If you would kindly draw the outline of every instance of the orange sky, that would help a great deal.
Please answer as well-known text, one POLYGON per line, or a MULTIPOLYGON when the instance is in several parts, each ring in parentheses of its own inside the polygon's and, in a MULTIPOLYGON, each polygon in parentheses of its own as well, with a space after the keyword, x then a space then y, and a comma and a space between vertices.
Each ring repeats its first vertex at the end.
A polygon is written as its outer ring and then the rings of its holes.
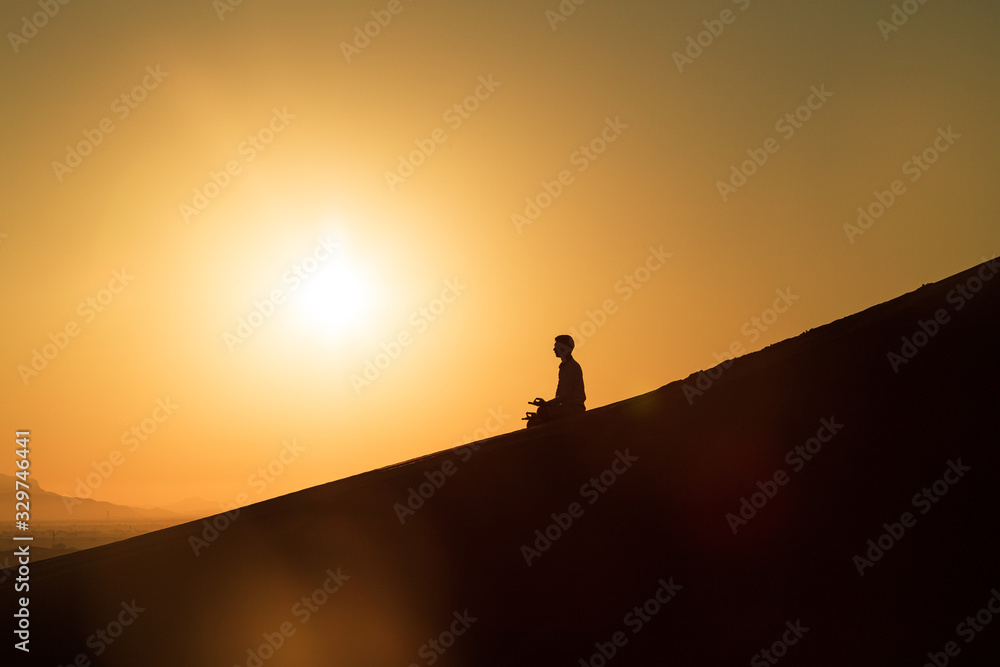
POLYGON ((257 501, 450 446, 475 432, 518 430, 527 400, 555 392, 554 334, 576 333, 591 408, 629 397, 712 365, 735 342, 752 351, 954 273, 997 253, 998 56, 996 3, 903 3, 913 15, 894 13, 892 3, 768 2, 586 2, 564 17, 559 3, 299 2, 40 3, 17 0, 0 9, 7 42, 2 73, 4 218, 0 224, 0 268, 6 325, 0 347, 5 431, 32 430, 32 472, 45 489, 149 507, 193 496, 229 503, 242 493, 257 501), (111 474, 81 491, 79 482, 102 467, 111 474), (861 206, 874 216, 856 229, 861 206))

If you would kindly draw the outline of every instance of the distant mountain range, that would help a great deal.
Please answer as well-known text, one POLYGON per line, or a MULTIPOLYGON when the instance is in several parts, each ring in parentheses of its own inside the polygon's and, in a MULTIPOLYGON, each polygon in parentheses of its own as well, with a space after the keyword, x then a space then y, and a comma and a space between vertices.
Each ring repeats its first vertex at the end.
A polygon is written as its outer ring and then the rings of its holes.
MULTIPOLYGON (((159 508, 140 508, 84 498, 69 497, 45 490, 33 478, 29 477, 30 499, 30 514, 32 522, 71 522, 148 520, 190 519, 217 513, 219 509, 211 503, 202 499, 191 498, 159 508)), ((0 474, 0 505, 13 509, 15 501, 15 476, 0 474)))

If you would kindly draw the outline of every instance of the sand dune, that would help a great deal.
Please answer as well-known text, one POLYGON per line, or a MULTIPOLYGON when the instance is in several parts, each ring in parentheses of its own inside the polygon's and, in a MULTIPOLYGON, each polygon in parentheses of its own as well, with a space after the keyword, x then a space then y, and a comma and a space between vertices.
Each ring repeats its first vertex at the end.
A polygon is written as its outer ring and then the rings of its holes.
MULTIPOLYGON (((550 426, 509 434, 273 499, 234 512, 35 564, 30 573, 31 662, 12 651, 17 664, 184 665, 660 665, 923 665, 936 653, 963 665, 992 664, 1000 650, 1000 618, 980 609, 1000 610, 1000 544, 994 539, 1000 511, 998 460, 1000 285, 995 265, 986 264, 652 392, 550 426)), ((13 575, 1 584, 6 608, 13 613, 13 575)))

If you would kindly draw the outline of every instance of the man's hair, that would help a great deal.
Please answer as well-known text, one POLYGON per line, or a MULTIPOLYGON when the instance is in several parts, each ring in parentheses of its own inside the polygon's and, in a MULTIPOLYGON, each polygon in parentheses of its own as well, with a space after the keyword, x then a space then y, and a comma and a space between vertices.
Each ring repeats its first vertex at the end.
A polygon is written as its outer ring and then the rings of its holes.
POLYGON ((555 337, 555 343, 561 345, 567 348, 570 353, 574 350, 575 344, 573 338, 569 335, 563 334, 555 337))

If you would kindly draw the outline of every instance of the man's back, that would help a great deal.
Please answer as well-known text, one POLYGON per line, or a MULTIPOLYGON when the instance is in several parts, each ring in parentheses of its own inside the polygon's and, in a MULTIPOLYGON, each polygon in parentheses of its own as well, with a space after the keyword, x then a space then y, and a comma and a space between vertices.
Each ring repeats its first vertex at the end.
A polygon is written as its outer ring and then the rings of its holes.
POLYGON ((564 357, 559 367, 558 382, 555 396, 562 403, 572 403, 583 405, 586 399, 582 369, 578 362, 570 354, 564 357))

